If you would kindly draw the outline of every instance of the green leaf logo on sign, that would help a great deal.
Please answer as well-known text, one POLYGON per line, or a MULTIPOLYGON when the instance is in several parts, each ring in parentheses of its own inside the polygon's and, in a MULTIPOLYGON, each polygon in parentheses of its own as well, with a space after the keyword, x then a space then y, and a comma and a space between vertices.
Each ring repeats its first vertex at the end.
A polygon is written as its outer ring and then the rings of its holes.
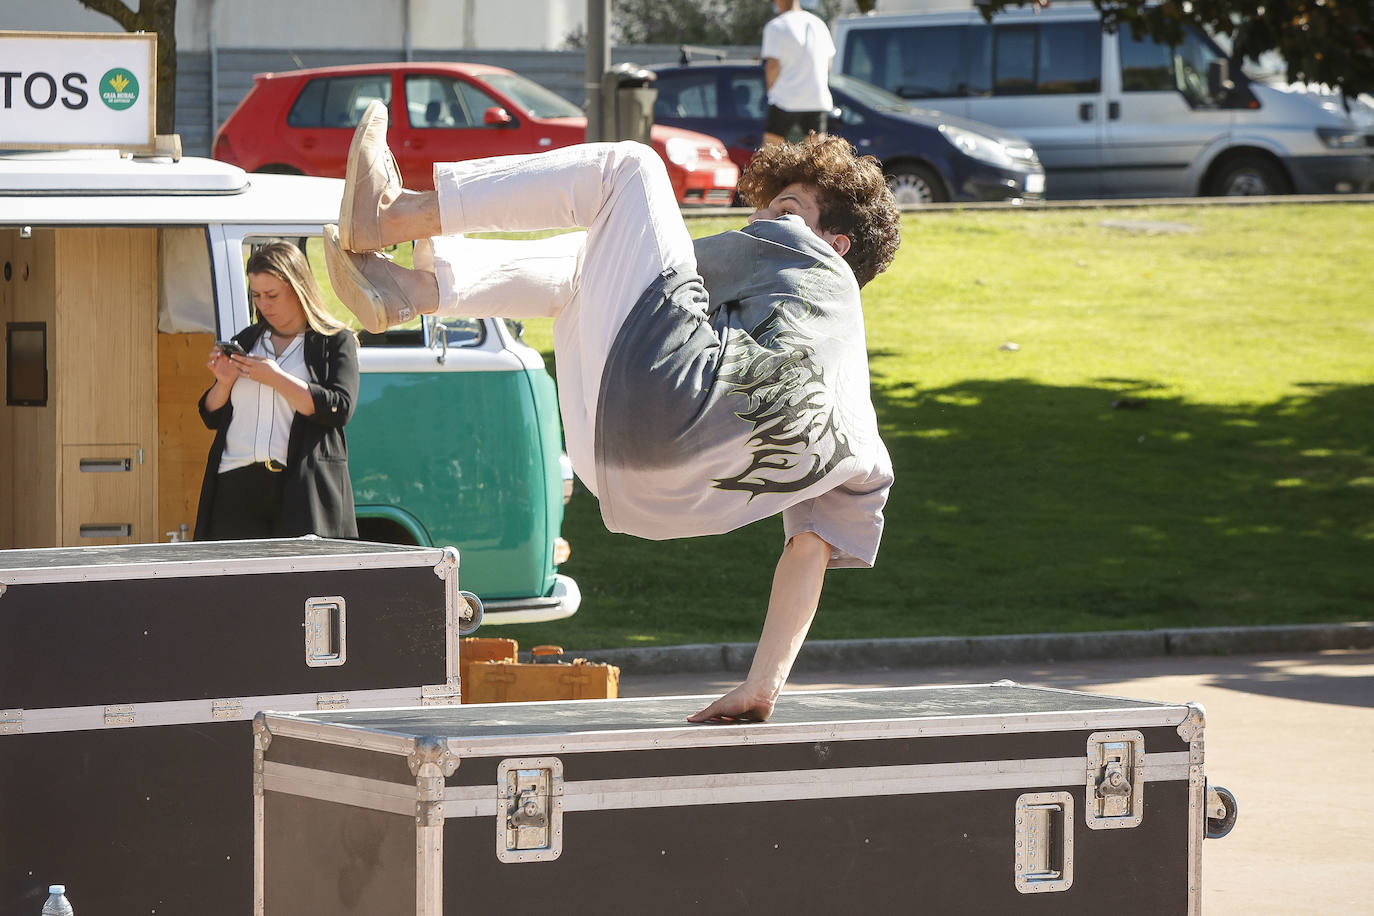
POLYGON ((114 110, 123 110, 132 106, 137 100, 139 93, 138 83, 133 73, 123 68, 114 68, 107 72, 101 79, 99 86, 100 97, 108 107, 114 110))

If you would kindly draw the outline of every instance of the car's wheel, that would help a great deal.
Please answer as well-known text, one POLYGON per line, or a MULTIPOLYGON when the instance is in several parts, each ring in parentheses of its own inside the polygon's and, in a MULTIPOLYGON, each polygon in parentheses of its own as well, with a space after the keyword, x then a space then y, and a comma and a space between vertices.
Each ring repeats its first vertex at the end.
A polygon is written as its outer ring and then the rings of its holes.
POLYGON ((922 205, 948 201, 948 196, 943 183, 935 172, 926 166, 915 164, 903 164, 888 168, 886 178, 898 205, 922 205))
POLYGON ((1292 189, 1290 181, 1280 166, 1272 160, 1259 155, 1248 154, 1236 156, 1225 161, 1215 169, 1205 190, 1209 196, 1254 196, 1284 194, 1291 193, 1292 189))
POLYGON ((254 171, 269 174, 298 175, 304 174, 300 169, 285 164, 275 163, 262 166, 254 171))

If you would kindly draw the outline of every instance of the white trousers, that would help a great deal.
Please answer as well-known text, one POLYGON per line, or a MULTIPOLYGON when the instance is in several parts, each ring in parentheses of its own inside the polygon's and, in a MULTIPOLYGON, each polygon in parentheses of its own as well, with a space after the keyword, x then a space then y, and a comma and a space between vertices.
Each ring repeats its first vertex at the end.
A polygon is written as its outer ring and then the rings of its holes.
POLYGON ((416 267, 432 267, 439 285, 439 315, 481 317, 552 317, 559 398, 567 451, 580 478, 595 491, 594 438, 602 369, 624 318, 653 280, 668 267, 695 270, 694 248, 662 160, 650 147, 634 142, 583 144, 542 153, 435 164, 434 174, 443 235, 417 244, 416 267), (465 232, 530 231, 583 227, 584 231, 535 240, 464 239, 465 232))

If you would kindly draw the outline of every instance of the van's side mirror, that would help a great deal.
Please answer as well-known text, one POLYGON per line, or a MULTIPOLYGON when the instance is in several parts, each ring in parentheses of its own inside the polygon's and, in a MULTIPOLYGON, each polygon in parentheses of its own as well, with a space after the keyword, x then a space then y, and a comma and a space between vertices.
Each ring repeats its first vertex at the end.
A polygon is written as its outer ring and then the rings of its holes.
POLYGON ((1223 58, 1216 58, 1209 61, 1207 69, 1207 77, 1209 96, 1214 102, 1221 103, 1234 88, 1234 84, 1229 80, 1229 62, 1223 58))
POLYGON ((483 115, 483 123, 487 126, 507 126, 513 123, 513 119, 507 110, 501 107, 492 106, 486 109, 483 115))

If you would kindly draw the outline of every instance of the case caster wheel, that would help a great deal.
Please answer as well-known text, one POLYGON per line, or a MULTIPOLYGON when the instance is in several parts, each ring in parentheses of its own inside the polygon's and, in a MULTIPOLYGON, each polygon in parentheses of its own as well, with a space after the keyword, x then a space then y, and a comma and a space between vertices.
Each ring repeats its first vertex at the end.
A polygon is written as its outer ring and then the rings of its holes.
POLYGON ((460 591, 459 595, 465 606, 459 613, 459 635, 465 637, 470 635, 477 630, 483 620, 484 612, 482 601, 475 594, 468 591, 460 591))
POLYGON ((1238 814, 1238 806, 1234 795, 1225 787, 1208 784, 1205 797, 1206 816, 1205 821, 1205 836, 1209 839, 1219 839, 1229 834, 1235 825, 1238 814))

